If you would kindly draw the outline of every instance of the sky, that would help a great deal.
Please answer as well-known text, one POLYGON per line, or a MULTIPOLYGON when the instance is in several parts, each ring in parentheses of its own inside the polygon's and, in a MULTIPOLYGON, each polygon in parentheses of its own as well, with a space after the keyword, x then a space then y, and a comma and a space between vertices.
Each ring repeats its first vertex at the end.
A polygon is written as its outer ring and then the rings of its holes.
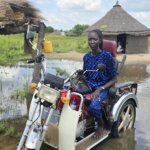
MULTIPOLYGON (((45 23, 47 26, 51 26, 55 29, 69 30, 73 28, 76 24, 83 24, 92 25, 102 17, 115 5, 117 0, 30 0, 32 4, 40 10, 42 15, 46 19, 45 23)), ((150 0, 119 0, 119 4, 123 7, 122 8, 139 21, 143 24, 150 28, 150 17, 149 19, 150 13, 150 0)))

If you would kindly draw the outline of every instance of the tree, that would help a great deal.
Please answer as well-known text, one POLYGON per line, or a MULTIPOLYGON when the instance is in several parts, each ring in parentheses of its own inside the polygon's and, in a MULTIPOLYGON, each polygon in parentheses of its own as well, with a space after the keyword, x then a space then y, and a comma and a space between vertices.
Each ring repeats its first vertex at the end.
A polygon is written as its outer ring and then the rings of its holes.
POLYGON ((84 32, 84 30, 88 28, 90 26, 88 25, 82 25, 79 24, 75 25, 71 31, 75 34, 79 36, 80 35, 84 32))
POLYGON ((52 33, 54 30, 54 28, 50 26, 49 26, 45 28, 45 33, 52 33))

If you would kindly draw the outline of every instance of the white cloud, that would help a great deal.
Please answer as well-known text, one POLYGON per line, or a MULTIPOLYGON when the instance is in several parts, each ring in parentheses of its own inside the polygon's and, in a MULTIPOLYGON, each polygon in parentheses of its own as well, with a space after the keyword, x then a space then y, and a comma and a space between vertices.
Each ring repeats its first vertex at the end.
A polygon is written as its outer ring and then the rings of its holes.
MULTIPOLYGON (((73 28, 74 25, 79 24, 87 24, 91 25, 97 21, 111 9, 116 2, 116 0, 88 0, 32 0, 40 10, 43 14, 43 16, 47 19, 47 23, 46 24, 51 26, 55 28, 56 29, 64 29, 64 30, 73 28)), ((149 27, 150 27, 150 20, 148 19, 150 15, 150 1, 143 0, 142 3, 138 0, 133 1, 129 0, 121 0, 123 1, 119 1, 119 3, 122 7, 124 9, 143 24, 149 27)))
POLYGON ((83 1, 79 0, 57 0, 57 5, 60 9, 64 10, 68 10, 77 9, 75 10, 80 9, 90 11, 95 11, 99 9, 100 9, 101 5, 101 0, 81 0, 83 1))
POLYGON ((47 22, 46 24, 51 26, 55 28, 56 29, 61 29, 68 30, 73 28, 75 26, 73 25, 80 24, 86 24, 90 25, 94 23, 99 19, 100 19, 100 17, 95 15, 92 16, 94 17, 89 17, 89 14, 85 15, 83 12, 83 14, 79 12, 73 12, 71 13, 67 13, 69 14, 63 13, 58 14, 60 15, 56 14, 49 14, 46 16, 47 22))
POLYGON ((35 1, 37 4, 42 4, 49 3, 49 0, 39 0, 35 1))
POLYGON ((150 12, 131 12, 130 14, 140 22, 150 28, 150 20, 148 19, 150 15, 150 12))
POLYGON ((46 19, 49 25, 52 26, 54 24, 61 24, 62 20, 61 17, 56 14, 48 14, 46 17, 46 19))

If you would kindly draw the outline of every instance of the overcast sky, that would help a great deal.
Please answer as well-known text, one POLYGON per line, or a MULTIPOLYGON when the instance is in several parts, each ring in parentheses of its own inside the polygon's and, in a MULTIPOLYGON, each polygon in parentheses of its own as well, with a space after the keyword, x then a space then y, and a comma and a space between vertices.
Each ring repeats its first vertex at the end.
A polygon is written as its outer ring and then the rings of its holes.
MULTIPOLYGON (((97 21, 102 17, 112 8, 115 3, 116 5, 116 0, 31 0, 33 5, 39 8, 42 14, 45 18, 47 20, 45 23, 50 26, 51 26, 56 29, 60 29, 67 30, 72 29, 74 25, 79 24, 86 24, 91 25, 97 21)), ((150 28, 150 0, 120 0, 119 3, 123 8, 125 10, 131 15, 145 25, 150 28)))

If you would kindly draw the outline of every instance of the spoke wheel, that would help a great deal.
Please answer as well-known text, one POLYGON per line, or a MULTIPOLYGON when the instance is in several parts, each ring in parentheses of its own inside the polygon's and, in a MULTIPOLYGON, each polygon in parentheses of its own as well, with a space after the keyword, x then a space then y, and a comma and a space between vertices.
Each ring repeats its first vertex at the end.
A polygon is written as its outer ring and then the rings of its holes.
POLYGON ((135 118, 136 114, 135 105, 133 101, 127 101, 122 107, 119 114, 117 121, 117 122, 114 123, 112 130, 112 134, 114 137, 118 137, 119 136, 123 133, 127 131, 126 130, 130 129, 134 126, 135 118))

